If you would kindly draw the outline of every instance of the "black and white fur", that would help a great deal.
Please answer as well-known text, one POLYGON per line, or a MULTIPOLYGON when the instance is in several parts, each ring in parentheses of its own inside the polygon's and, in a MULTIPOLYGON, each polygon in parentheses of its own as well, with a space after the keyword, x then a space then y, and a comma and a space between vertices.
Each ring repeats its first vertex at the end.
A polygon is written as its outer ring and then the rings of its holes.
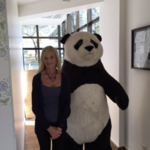
MULTIPOLYGON (((62 71, 67 73, 70 77, 71 91, 71 113, 67 121, 68 125, 67 132, 72 139, 78 144, 89 143, 93 142, 98 139, 103 138, 99 136, 105 136, 104 130, 105 128, 105 132, 110 131, 110 118, 106 95, 110 97, 121 109, 126 109, 128 105, 128 98, 125 92, 119 83, 107 73, 102 64, 100 59, 103 53, 103 48, 101 44, 102 39, 100 35, 96 34, 92 34, 88 32, 79 32, 72 34, 67 34, 63 37, 61 41, 64 45, 65 53, 65 58, 63 66, 62 71)), ((97 141, 103 145, 105 142, 101 141, 97 141)), ((110 139, 110 134, 108 134, 108 142, 110 139)))

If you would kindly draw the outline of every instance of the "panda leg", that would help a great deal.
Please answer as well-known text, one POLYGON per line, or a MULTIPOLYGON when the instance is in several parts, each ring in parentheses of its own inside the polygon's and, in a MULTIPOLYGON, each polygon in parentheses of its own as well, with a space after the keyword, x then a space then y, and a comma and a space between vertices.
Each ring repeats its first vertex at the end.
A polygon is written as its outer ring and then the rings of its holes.
POLYGON ((64 146, 63 150, 64 149, 65 150, 83 150, 83 144, 80 145, 78 144, 66 133, 65 141, 64 146))
POLYGON ((102 132, 97 138, 96 140, 90 143, 85 143, 85 150, 112 150, 110 143, 110 139, 111 127, 111 123, 110 118, 106 126, 102 132))

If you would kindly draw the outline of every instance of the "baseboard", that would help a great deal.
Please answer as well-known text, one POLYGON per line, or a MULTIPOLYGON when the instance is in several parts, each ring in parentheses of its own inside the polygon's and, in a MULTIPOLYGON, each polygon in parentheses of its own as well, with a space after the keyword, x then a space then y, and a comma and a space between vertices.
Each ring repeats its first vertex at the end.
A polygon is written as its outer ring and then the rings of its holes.
POLYGON ((118 150, 118 148, 116 144, 112 141, 111 140, 111 144, 112 150, 118 150))
POLYGON ((122 146, 123 147, 118 147, 112 140, 111 143, 112 150, 127 150, 126 147, 122 146))
POLYGON ((123 147, 119 147, 118 150, 127 150, 126 147, 122 146, 123 147))

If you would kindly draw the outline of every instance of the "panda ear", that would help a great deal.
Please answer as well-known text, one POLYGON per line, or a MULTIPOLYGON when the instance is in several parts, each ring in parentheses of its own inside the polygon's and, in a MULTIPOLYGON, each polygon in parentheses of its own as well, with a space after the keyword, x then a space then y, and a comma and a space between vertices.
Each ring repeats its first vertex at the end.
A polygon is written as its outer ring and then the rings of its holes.
POLYGON ((65 43, 69 37, 70 35, 71 34, 68 34, 64 35, 62 39, 59 41, 64 44, 65 44, 65 43))
POLYGON ((100 43, 102 41, 102 37, 98 34, 93 34, 99 39, 100 43))

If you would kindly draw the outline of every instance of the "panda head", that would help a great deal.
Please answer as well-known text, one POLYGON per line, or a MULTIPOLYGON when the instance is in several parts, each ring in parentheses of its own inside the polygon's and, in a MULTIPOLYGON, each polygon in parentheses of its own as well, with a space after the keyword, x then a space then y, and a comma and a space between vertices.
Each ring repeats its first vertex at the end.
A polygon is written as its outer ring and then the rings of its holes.
POLYGON ((77 32, 73 34, 67 34, 62 38, 60 42, 64 44, 65 54, 65 60, 69 61, 69 62, 78 66, 84 67, 91 66, 97 63, 98 61, 101 57, 103 53, 103 48, 100 42, 102 41, 102 40, 101 36, 97 34, 93 34, 88 32, 77 32))

